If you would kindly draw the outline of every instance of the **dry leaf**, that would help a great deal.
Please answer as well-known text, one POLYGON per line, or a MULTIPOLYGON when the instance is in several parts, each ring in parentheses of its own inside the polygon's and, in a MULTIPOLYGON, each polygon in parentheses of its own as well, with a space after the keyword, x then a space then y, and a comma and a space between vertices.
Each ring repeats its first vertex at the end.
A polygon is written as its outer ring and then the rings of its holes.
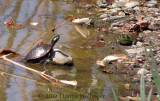
POLYGON ((1 51, 0 49, 0 54, 6 54, 11 53, 19 55, 19 53, 17 53, 11 50, 7 49, 2 49, 1 51))
POLYGON ((14 21, 12 19, 8 22, 2 22, 6 25, 9 26, 14 24, 14 21))
POLYGON ((108 73, 113 73, 113 72, 109 70, 111 69, 106 68, 103 70, 103 72, 108 73))
POLYGON ((22 24, 20 25, 13 25, 12 28, 19 29, 21 29, 25 27, 26 26, 22 24))
POLYGON ((143 21, 141 16, 137 16, 136 19, 137 19, 137 23, 141 23, 143 21))

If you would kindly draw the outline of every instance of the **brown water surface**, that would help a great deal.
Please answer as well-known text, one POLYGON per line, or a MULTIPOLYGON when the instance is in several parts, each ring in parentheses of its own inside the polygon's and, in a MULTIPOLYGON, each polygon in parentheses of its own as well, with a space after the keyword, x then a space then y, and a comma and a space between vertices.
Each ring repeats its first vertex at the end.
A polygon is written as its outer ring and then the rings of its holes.
MULTIPOLYGON (((75 27, 71 22, 67 22, 67 23, 60 27, 53 33, 51 32, 43 37, 43 41, 48 44, 54 35, 58 34, 62 36, 59 41, 55 46, 55 48, 58 48, 67 54, 73 57, 75 65, 70 67, 64 66, 48 65, 25 63, 19 59, 19 63, 41 71, 45 70, 48 74, 53 76, 59 79, 68 80, 77 80, 78 84, 77 88, 70 87, 66 87, 67 89, 62 88, 52 85, 43 79, 38 75, 34 73, 9 63, 2 60, 0 62, 0 70, 13 74, 24 76, 36 80, 40 82, 44 82, 46 84, 38 84, 30 80, 19 78, 17 76, 15 81, 14 77, 5 75, 5 76, 0 75, 0 95, 1 101, 27 101, 27 99, 30 101, 89 101, 91 97, 87 98, 87 94, 92 94, 92 101, 103 100, 113 95, 110 88, 111 86, 110 76, 114 80, 118 82, 114 82, 116 89, 123 93, 124 89, 121 87, 125 86, 121 83, 119 81, 120 77, 110 74, 106 74, 102 72, 102 68, 99 68, 96 64, 96 60, 100 58, 102 59, 107 55, 114 52, 108 47, 97 47, 92 49, 84 48, 79 48, 88 44, 92 44, 94 36, 97 36, 97 32, 93 29, 87 30, 89 34, 85 37, 78 32, 75 27)), ((0 0, 0 49, 7 48, 5 49, 10 49, 19 53, 21 53, 39 36, 50 29, 53 28, 66 20, 65 17, 69 15, 77 15, 78 9, 74 6, 72 2, 68 0, 62 1, 64 0, 0 0), (10 30, 2 23, 10 20, 10 18, 14 20, 16 24, 26 24, 25 28, 21 29, 16 29, 10 30), (40 23, 36 26, 31 26, 30 23, 32 22, 36 22, 40 23)), ((113 40, 113 36, 108 36, 108 41, 113 40)), ((16 61, 17 57, 11 57, 9 58, 16 61)), ((37 45, 35 44, 33 47, 37 45)))

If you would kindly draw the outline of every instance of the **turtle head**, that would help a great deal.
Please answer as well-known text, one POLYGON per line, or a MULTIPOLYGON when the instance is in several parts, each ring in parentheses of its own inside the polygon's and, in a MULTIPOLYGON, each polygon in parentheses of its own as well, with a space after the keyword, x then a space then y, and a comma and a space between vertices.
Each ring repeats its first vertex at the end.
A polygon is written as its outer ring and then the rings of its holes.
POLYGON ((59 40, 60 36, 61 35, 57 35, 52 39, 51 44, 54 44, 59 40))

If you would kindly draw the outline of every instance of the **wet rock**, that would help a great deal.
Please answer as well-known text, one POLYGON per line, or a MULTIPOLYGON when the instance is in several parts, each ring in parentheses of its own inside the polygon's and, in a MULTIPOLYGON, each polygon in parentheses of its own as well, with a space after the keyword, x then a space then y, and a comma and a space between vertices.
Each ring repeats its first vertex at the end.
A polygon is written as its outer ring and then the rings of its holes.
POLYGON ((73 65, 73 61, 72 57, 69 56, 57 49, 54 49, 54 51, 51 56, 52 57, 48 59, 44 62, 50 64, 64 65, 73 65))

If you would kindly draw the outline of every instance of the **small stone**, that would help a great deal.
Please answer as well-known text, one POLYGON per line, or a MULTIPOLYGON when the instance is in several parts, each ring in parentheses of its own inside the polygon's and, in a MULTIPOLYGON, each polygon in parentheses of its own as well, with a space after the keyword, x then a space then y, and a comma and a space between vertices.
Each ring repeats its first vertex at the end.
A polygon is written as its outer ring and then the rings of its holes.
POLYGON ((149 8, 148 11, 152 11, 157 12, 160 10, 157 8, 149 8))
POLYGON ((144 46, 143 48, 139 48, 131 49, 125 49, 128 54, 139 54, 145 51, 145 50, 144 46))
POLYGON ((112 4, 112 8, 115 8, 119 7, 118 3, 113 2, 115 3, 112 4))
POLYGON ((104 14, 100 15, 100 18, 107 18, 108 16, 108 14, 104 14))
POLYGON ((152 1, 148 1, 148 3, 153 4, 157 4, 157 0, 150 0, 152 1))
POLYGON ((140 11, 140 8, 138 7, 134 7, 135 12, 136 11, 140 11))
POLYGON ((129 90, 130 88, 130 84, 128 83, 129 84, 125 84, 125 88, 129 90))
POLYGON ((142 47, 143 43, 138 41, 136 44, 137 47, 142 47))
POLYGON ((117 14, 120 16, 125 16, 125 13, 122 11, 117 14))
POLYGON ((147 34, 152 32, 149 30, 145 30, 147 31, 143 31, 143 33, 147 34))
POLYGON ((144 73, 145 74, 149 72, 149 71, 143 68, 139 69, 141 70, 138 70, 137 74, 142 75, 144 73))
POLYGON ((126 9, 127 8, 131 8, 136 6, 140 4, 139 3, 138 1, 131 1, 125 4, 126 9))

